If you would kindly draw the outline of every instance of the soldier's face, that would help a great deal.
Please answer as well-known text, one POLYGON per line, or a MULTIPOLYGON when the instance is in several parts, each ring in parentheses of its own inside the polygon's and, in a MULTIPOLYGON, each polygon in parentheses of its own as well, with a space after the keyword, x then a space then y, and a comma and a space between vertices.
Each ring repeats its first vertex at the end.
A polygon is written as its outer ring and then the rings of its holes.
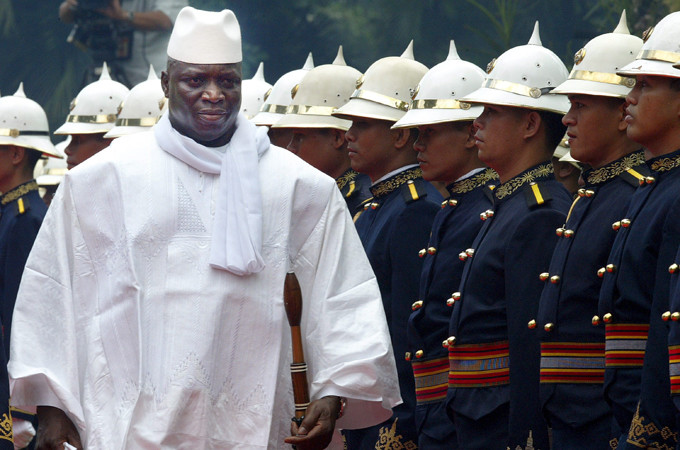
POLYGON ((211 147, 225 145, 231 138, 235 129, 235 125, 241 102, 241 63, 229 64, 189 64, 177 61, 170 61, 166 72, 162 73, 161 83, 165 94, 169 100, 168 111, 170 121, 176 130, 202 144, 211 147))
POLYGON ((571 105, 569 110, 562 120, 563 124, 567 126, 567 133, 571 156, 581 162, 589 165, 594 168, 598 168, 618 158, 621 134, 625 132, 624 111, 625 104, 623 100, 606 97, 586 95, 568 95, 571 105))
MULTIPOLYGON (((331 129, 299 128, 293 130, 293 135, 287 147, 292 152, 311 165, 321 171, 333 177, 336 176, 334 172, 338 164, 338 160, 344 160, 345 154, 340 154, 339 146, 336 145, 336 134, 331 129)), ((338 143, 342 146, 342 141, 338 143)))
POLYGON ((677 137, 680 133, 680 91, 671 86, 672 78, 657 76, 640 75, 636 77, 637 81, 635 86, 626 98, 628 104, 626 111, 627 134, 629 138, 643 146, 654 155, 661 155, 677 149, 677 137))
POLYGON ((352 168, 357 172, 366 174, 374 181, 380 178, 387 173, 393 159, 395 136, 396 131, 390 129, 392 122, 374 119, 362 118, 357 117, 353 119, 352 125, 346 133, 346 138, 348 142, 348 152, 352 168))
POLYGON ((103 137, 105 133, 94 133, 92 134, 72 134, 70 142, 64 150, 67 157, 66 161, 68 170, 72 168, 86 160, 92 156, 110 145, 112 139, 107 139, 103 137))
POLYGON ((479 159, 490 167, 502 173, 506 168, 515 166, 517 149, 523 144, 524 126, 524 119, 527 112, 520 108, 492 105, 484 105, 483 113, 473 122, 476 131, 474 136, 478 150, 479 159))
POLYGON ((429 181, 442 181, 448 183, 452 182, 464 175, 469 162, 476 154, 475 145, 470 121, 463 122, 451 122, 418 126, 418 137, 414 145, 414 150, 418 152, 417 158, 425 179, 429 181))

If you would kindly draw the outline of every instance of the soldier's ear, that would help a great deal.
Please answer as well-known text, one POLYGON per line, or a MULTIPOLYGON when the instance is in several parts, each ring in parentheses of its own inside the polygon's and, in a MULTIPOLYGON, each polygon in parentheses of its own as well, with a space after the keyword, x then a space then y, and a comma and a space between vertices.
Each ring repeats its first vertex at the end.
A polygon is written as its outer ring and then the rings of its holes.
POLYGON ((345 131, 337 129, 331 129, 332 139, 333 139, 332 144, 335 149, 340 149, 344 146, 346 142, 345 135, 345 131))
POLYGON ((466 149, 472 149, 476 147, 476 142, 474 138, 474 137, 476 130, 474 124, 474 122, 471 122, 468 129, 468 135, 465 143, 464 146, 466 149))
POLYGON ((400 129, 391 130, 394 132, 395 140, 394 144, 395 148, 400 149, 406 146, 412 136, 412 130, 409 128, 398 128, 400 129))
POLYGON ((626 112, 626 108, 629 104, 625 101, 622 101, 618 107, 618 109, 619 119, 617 124, 617 128, 619 132, 624 132, 625 134, 628 125, 625 121, 625 118, 627 114, 626 112))
POLYGON ((538 134, 539 131, 543 122, 541 115, 537 112, 531 109, 526 115, 524 121, 524 138, 527 139, 531 138, 538 134))

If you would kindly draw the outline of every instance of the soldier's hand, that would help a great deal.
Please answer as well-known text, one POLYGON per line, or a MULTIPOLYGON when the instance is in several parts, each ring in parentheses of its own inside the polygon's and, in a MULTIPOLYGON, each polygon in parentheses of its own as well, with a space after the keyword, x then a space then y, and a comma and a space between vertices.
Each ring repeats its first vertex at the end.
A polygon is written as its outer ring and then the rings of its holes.
POLYGON ((306 411, 304 419, 299 428, 295 422, 291 422, 291 436, 283 440, 288 444, 295 445, 298 450, 313 450, 324 449, 330 444, 335 426, 336 419, 341 407, 340 399, 336 396, 327 396, 315 401, 311 402, 306 411))
POLYGON ((38 406, 37 410, 38 420, 38 428, 35 450, 63 450, 65 441, 79 449, 83 448, 79 434, 75 426, 64 412, 60 409, 48 406, 38 406))

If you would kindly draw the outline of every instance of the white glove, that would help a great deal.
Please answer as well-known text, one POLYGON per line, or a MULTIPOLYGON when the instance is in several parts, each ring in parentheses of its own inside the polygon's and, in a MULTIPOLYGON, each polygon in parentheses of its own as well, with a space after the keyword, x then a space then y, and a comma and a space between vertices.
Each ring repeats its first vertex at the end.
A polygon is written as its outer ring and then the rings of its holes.
POLYGON ((13 435, 14 441, 14 449, 22 449, 28 446, 35 435, 36 431, 30 421, 25 420, 17 418, 12 418, 13 435))

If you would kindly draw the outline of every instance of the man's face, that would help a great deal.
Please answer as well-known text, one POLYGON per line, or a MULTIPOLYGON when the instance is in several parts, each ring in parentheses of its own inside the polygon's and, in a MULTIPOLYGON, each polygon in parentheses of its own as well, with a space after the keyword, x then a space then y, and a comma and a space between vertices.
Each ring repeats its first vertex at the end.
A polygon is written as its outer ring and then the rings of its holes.
POLYGON ((268 134, 271 144, 282 148, 286 148, 290 142, 293 135, 292 129, 288 128, 273 128, 269 127, 268 134))
POLYGON ((394 131, 390 129, 392 122, 374 119, 355 117, 352 125, 346 133, 346 138, 348 142, 348 152, 352 167, 355 171, 366 174, 374 181, 386 174, 385 168, 390 166, 390 162, 394 155, 394 131))
POLYGON ((414 145, 414 150, 418 152, 417 158, 423 173, 423 177, 429 181, 442 181, 448 183, 452 182, 464 175, 465 168, 470 159, 470 155, 473 141, 469 140, 471 122, 450 122, 424 125, 418 127, 419 132, 418 137, 414 145))
POLYGON ((523 128, 523 119, 526 112, 521 108, 493 105, 484 105, 483 113, 473 122, 476 130, 474 137, 478 150, 479 159, 490 167, 500 171, 514 163, 516 149, 522 144, 523 128))
POLYGON ((671 152, 676 149, 674 144, 680 123, 680 91, 671 88, 671 77, 641 75, 636 77, 637 81, 635 86, 626 98, 628 104, 626 111, 627 134, 630 139, 639 143, 654 155, 659 155, 671 152))
POLYGON ((190 64, 177 61, 170 61, 166 72, 162 73, 161 81, 164 92, 169 101, 168 112, 171 123, 177 131, 203 145, 212 147, 225 145, 231 138, 235 129, 235 125, 241 102, 241 63, 227 64, 190 64))
POLYGON ((626 124, 622 122, 623 114, 623 100, 612 98, 579 94, 579 95, 568 95, 571 105, 569 110, 562 120, 563 124, 567 126, 567 132, 571 155, 574 159, 589 165, 594 168, 598 168, 612 161, 610 154, 617 154, 618 149, 610 147, 619 145, 619 138, 624 128, 618 128, 626 124))
POLYGON ((71 134, 71 141, 64 150, 67 157, 66 161, 68 170, 83 162, 92 156, 110 145, 112 139, 103 138, 105 133, 95 133, 91 134, 71 134))
POLYGON ((335 136, 331 130, 326 128, 317 129, 315 128, 297 128, 293 130, 293 135, 287 148, 309 164, 328 175, 333 176, 333 171, 336 169, 338 157, 337 153, 340 151, 335 145, 335 136))

